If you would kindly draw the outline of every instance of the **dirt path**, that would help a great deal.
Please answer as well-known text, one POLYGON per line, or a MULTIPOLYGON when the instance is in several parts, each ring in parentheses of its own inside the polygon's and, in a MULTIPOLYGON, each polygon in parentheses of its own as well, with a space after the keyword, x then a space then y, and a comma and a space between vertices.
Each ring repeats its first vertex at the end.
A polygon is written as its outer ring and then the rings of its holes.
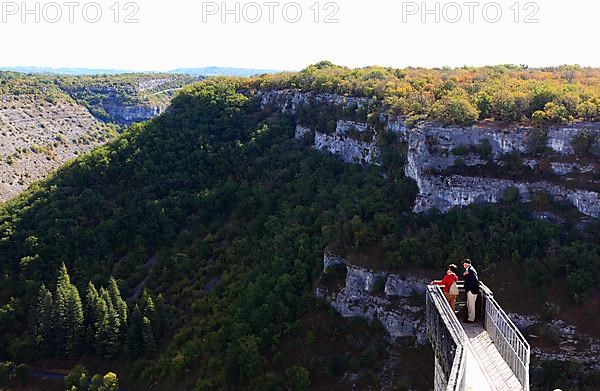
POLYGON ((151 273, 158 260, 158 255, 156 252, 153 256, 148 259, 144 266, 147 270, 146 277, 145 275, 144 279, 133 288, 131 296, 127 300, 127 302, 134 302, 141 294, 143 290, 146 286, 149 279, 151 273))

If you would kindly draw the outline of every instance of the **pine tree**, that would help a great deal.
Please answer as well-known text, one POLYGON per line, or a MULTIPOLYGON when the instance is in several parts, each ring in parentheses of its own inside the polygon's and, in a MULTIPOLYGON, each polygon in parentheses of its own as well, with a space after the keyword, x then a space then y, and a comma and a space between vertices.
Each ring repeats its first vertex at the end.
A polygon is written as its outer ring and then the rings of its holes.
POLYGON ((56 328, 57 352, 60 356, 65 355, 72 356, 79 353, 81 343, 83 327, 83 306, 77 288, 72 284, 65 264, 63 262, 59 271, 55 296, 55 314, 56 328))
POLYGON ((84 318, 82 302, 78 290, 74 285, 70 285, 66 301, 65 313, 66 317, 65 332, 65 351, 68 356, 74 356, 80 352, 83 334, 83 324, 84 318))
POLYGON ((147 352, 154 352, 156 348, 156 345, 151 324, 151 321, 145 315, 143 318, 143 327, 142 331, 144 351, 147 352))
POLYGON ((95 340, 97 331, 96 326, 96 322, 98 318, 98 307, 99 295, 97 290, 93 283, 90 281, 87 288, 84 309, 85 319, 84 317, 85 337, 86 349, 90 352, 97 348, 96 338, 95 340))
MULTIPOLYGON (((110 278, 108 289, 102 288, 98 291, 92 282, 88 284, 83 302, 76 286, 72 284, 64 262, 59 269, 54 296, 43 284, 40 289, 35 313, 33 330, 36 342, 44 354, 54 353, 60 357, 78 355, 81 351, 82 345, 85 341, 86 349, 108 358, 114 357, 118 354, 126 339, 126 335, 128 312, 127 305, 121 296, 117 283, 114 278, 110 278)), ((143 346, 143 319, 141 311, 138 306, 137 312, 140 318, 138 322, 139 336, 139 346, 143 346)), ((151 312, 155 312, 154 303, 150 300, 149 308, 151 312)))
POLYGON ((124 329, 127 324, 127 304, 122 298, 121 294, 116 281, 112 276, 109 281, 108 291, 110 296, 111 300, 113 306, 117 312, 121 328, 124 329))
POLYGON ((55 325, 54 329, 55 333, 55 353, 59 356, 64 356, 65 352, 66 339, 67 317, 66 312, 68 298, 70 294, 70 278, 66 267, 63 262, 59 270, 59 271, 54 298, 54 318, 55 325))
POLYGON ((52 354, 54 337, 53 332, 53 316, 54 310, 52 293, 49 291, 43 283, 39 289, 36 311, 36 315, 34 333, 36 345, 40 348, 42 355, 52 354))
POLYGON ((68 355, 73 356, 79 353, 81 345, 83 332, 83 307, 79 293, 76 287, 72 284, 65 264, 63 263, 60 268, 56 288, 54 306, 54 312, 56 349, 56 353, 60 356, 68 355))
POLYGON ((104 354, 109 338, 108 334, 109 326, 108 306, 104 298, 100 295, 97 302, 96 312, 95 331, 95 346, 97 354, 102 355, 104 354))
POLYGON ((114 357, 119 352, 121 345, 121 327, 120 318, 116 308, 113 304, 107 289, 101 288, 100 293, 100 297, 106 304, 106 313, 104 314, 105 318, 103 321, 103 341, 101 341, 101 345, 103 345, 103 351, 106 358, 114 357))
POLYGON ((144 289, 142 296, 142 308, 141 306, 143 316, 148 318, 148 319, 152 325, 154 331, 154 324, 158 323, 156 319, 157 315, 156 307, 154 301, 149 293, 144 289))
POLYGON ((109 343, 107 351, 110 357, 116 356, 120 350, 121 346, 121 328, 118 311, 112 306, 108 306, 109 312, 108 311, 109 321, 109 343))
POLYGON ((156 321, 154 325, 155 331, 155 336, 157 340, 162 337, 166 331, 168 326, 168 318, 166 305, 163 298, 162 294, 159 294, 156 301, 156 321))
POLYGON ((94 324, 97 317, 96 313, 97 309, 99 295, 97 290, 94 284, 90 281, 87 288, 86 292, 85 309, 85 326, 89 325, 94 324))
POLYGON ((128 342, 128 346, 130 357, 135 359, 141 356, 144 352, 143 329, 143 318, 142 313, 138 305, 136 304, 129 319, 128 342))

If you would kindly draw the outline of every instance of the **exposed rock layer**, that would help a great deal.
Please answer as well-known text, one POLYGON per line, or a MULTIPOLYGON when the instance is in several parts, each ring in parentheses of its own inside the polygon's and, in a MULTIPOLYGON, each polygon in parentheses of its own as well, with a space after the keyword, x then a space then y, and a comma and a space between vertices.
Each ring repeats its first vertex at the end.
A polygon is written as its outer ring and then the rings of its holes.
POLYGON ((373 321, 378 320, 392 337, 416 337, 417 342, 423 345, 427 343, 425 324, 422 306, 411 304, 411 299, 424 297, 424 293, 427 280, 416 276, 411 276, 404 278, 397 275, 383 272, 378 272, 348 264, 344 258, 329 254, 324 254, 324 269, 328 270, 335 265, 343 265, 346 269, 345 285, 340 291, 330 291, 322 287, 317 288, 316 295, 325 298, 338 313, 345 317, 361 317, 373 321))
MULTIPOLYGON (((466 166, 481 166, 488 163, 476 151, 487 142, 491 161, 502 165, 501 156, 514 152, 527 155, 528 141, 537 129, 515 126, 508 128, 486 126, 444 127, 426 122, 411 130, 402 119, 392 116, 383 111, 378 115, 383 128, 398 135, 399 140, 408 144, 408 152, 405 174, 416 181, 419 192, 414 208, 417 213, 434 208, 444 212, 453 207, 469 205, 476 202, 498 202, 502 200, 508 187, 519 189, 519 199, 524 202, 530 201, 534 192, 546 192, 553 200, 569 203, 587 216, 600 217, 600 197, 598 192, 575 188, 546 181, 513 180, 459 175, 445 176, 438 173, 457 164, 459 159, 466 166)), ((346 162, 364 164, 379 164, 381 155, 378 145, 378 134, 375 128, 365 123, 343 120, 338 120, 335 132, 330 134, 298 124, 295 138, 314 137, 314 148, 338 155, 346 162)), ((332 94, 305 93, 293 90, 259 92, 262 107, 270 106, 285 113, 294 114, 301 106, 323 104, 339 106, 345 110, 352 108, 363 109, 369 106, 370 100, 366 98, 348 97, 332 94)), ((546 132, 546 147, 559 158, 573 156, 574 152, 572 145, 573 139, 583 132, 593 135, 597 141, 593 148, 595 152, 600 152, 600 125, 593 123, 550 127, 546 132)), ((558 177, 576 173, 597 174, 597 165, 572 162, 552 161, 550 170, 558 177)), ((523 164, 534 170, 540 164, 537 160, 524 156, 523 164)))
POLYGON ((34 181, 42 178, 61 165, 83 153, 87 152, 111 139, 114 135, 106 126, 94 118, 84 107, 64 99, 49 102, 41 96, 22 94, 18 95, 0 95, 0 202, 5 201, 17 195, 34 181))

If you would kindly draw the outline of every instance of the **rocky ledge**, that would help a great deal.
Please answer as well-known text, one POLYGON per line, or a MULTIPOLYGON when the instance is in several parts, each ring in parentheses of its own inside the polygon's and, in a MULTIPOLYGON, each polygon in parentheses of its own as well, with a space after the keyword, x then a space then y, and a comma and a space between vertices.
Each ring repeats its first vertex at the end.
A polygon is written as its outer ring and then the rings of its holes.
POLYGON ((346 272, 344 287, 340 291, 330 290, 321 286, 316 288, 316 295, 328 301, 335 310, 345 318, 360 317, 371 321, 379 321, 391 337, 415 337, 418 344, 427 345, 426 329, 423 306, 411 304, 424 299, 425 287, 429 281, 423 277, 411 275, 404 277, 384 272, 379 272, 349 264, 343 257, 325 253, 324 258, 324 273, 331 273, 334 267, 344 267, 346 272))
POLYGON ((129 125, 136 122, 142 122, 153 118, 159 115, 165 108, 158 105, 125 105, 115 101, 111 101, 104 106, 105 110, 110 117, 111 121, 123 125, 129 125))
POLYGON ((531 346, 532 355, 539 360, 548 360, 568 362, 575 362, 582 365, 582 370, 591 369, 600 369, 600 362, 597 361, 600 356, 600 339, 595 337, 578 331, 576 326, 569 324, 563 320, 559 319, 555 319, 548 321, 542 321, 539 316, 526 315, 511 313, 510 317, 529 342, 531 346))
MULTIPOLYGON (((415 213, 435 208, 445 212, 454 207, 459 207, 478 202, 498 202, 502 200, 507 189, 512 187, 519 190, 519 201, 530 202, 533 193, 544 192, 555 201, 569 203, 585 215, 596 218, 600 216, 600 197, 597 192, 578 188, 569 182, 568 174, 599 175, 600 164, 578 163, 572 142, 584 132, 596 140, 591 149, 593 153, 600 154, 600 123, 585 123, 550 127, 544 130, 521 126, 499 127, 490 125, 480 126, 456 126, 446 127, 431 123, 422 123, 411 129, 403 119, 390 115, 384 108, 379 114, 380 128, 395 133, 399 141, 407 144, 408 150, 405 174, 416 181, 419 192, 414 208, 415 213), (447 176, 439 173, 459 163, 468 167, 483 166, 490 161, 500 166, 504 155, 516 152, 522 156, 522 165, 534 170, 540 162, 528 154, 530 140, 542 131, 546 149, 551 153, 550 169, 557 179, 551 183, 547 181, 508 180, 491 177, 456 175, 447 176), (484 144, 488 150, 489 159, 483 159, 478 151, 484 144)), ((331 134, 299 124, 296 130, 296 139, 311 138, 314 148, 338 155, 346 162, 362 164, 380 164, 379 135, 376 128, 366 123, 338 119, 335 131, 331 134)), ((258 91, 262 107, 271 107, 284 113, 294 114, 303 106, 312 106, 323 104, 338 106, 346 111, 367 109, 374 102, 367 98, 342 96, 333 94, 305 92, 294 90, 258 91)))
MULTIPOLYGON (((479 146, 483 140, 488 140, 492 157, 498 164, 502 155, 515 151, 521 153, 526 151, 525 141, 528 134, 522 129, 515 129, 513 133, 502 132, 492 133, 488 130, 470 128, 470 136, 465 136, 465 128, 455 128, 451 131, 445 128, 425 127, 410 132, 408 144, 408 153, 405 174, 416 181, 419 188, 419 193, 414 208, 415 212, 422 212, 435 207, 444 212, 455 206, 465 206, 477 202, 485 202, 494 203, 503 200, 507 188, 516 188, 519 192, 519 200, 526 202, 531 201, 533 193, 542 192, 547 194, 555 201, 570 203, 582 213, 591 217, 600 217, 600 197, 597 192, 570 188, 545 181, 536 181, 532 182, 456 175, 450 176, 437 175, 434 173, 448 168, 455 164, 458 158, 463 158, 466 165, 481 165, 486 163, 476 157, 468 155, 464 158, 452 152, 457 148, 466 149, 479 146)), ((592 129, 587 126, 548 130, 547 147, 561 154, 572 154, 572 150, 565 147, 575 136, 583 131, 600 132, 600 129, 592 129)), ((583 166, 575 164, 552 163, 552 169, 558 175, 564 175, 566 170, 594 171, 596 167, 589 165, 583 166)), ((523 162, 530 167, 537 165, 536 160, 527 160, 523 162)))

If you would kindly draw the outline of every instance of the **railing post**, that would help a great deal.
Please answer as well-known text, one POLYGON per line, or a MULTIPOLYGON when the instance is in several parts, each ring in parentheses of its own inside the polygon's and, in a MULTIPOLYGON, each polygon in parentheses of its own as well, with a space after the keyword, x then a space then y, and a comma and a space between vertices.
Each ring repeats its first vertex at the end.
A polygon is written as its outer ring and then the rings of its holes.
POLYGON ((464 388, 464 381, 466 362, 465 346, 467 337, 465 333, 449 305, 439 286, 428 286, 426 290, 426 303, 428 335, 434 350, 435 358, 435 367, 434 380, 435 390, 452 391, 458 391, 464 388))
POLYGON ((487 315, 486 311, 487 303, 487 296, 484 291, 480 287, 481 304, 482 309, 481 311, 482 315, 483 327, 486 328, 487 320, 487 315))
POLYGON ((529 379, 530 349, 529 345, 518 329, 496 301, 493 296, 492 292, 482 283, 480 288, 485 300, 484 304, 486 314, 484 320, 484 327, 502 357, 509 366, 523 387, 523 391, 529 391, 529 379))

